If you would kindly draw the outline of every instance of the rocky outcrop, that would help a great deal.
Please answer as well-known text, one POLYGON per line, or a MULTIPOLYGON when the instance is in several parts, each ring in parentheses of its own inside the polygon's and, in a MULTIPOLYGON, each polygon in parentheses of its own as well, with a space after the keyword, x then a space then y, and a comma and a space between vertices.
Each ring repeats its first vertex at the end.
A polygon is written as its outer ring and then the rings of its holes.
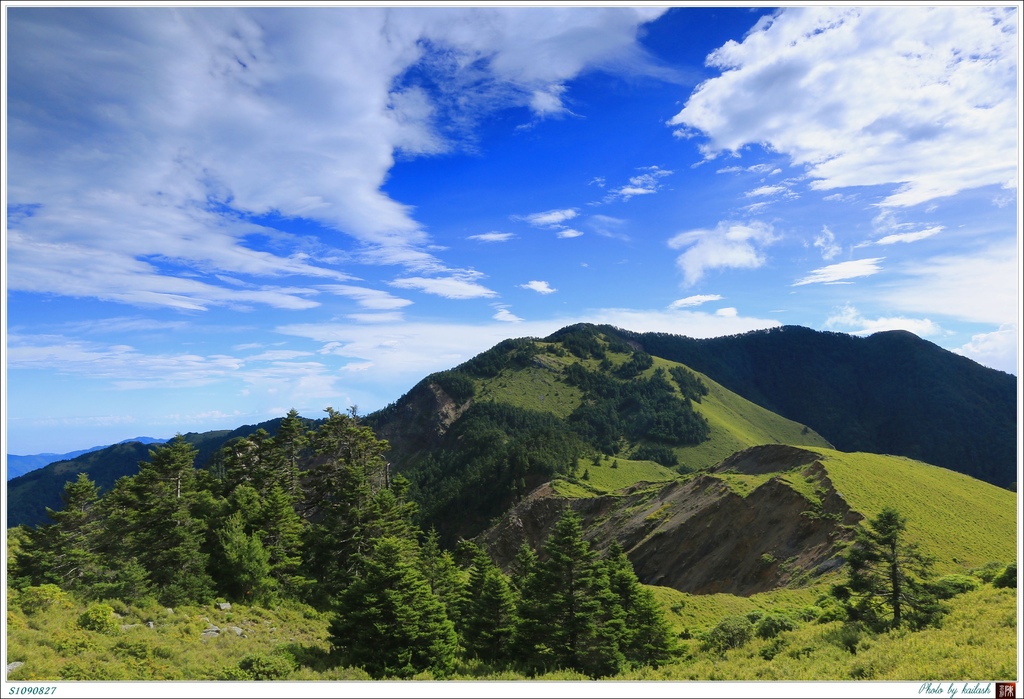
POLYGON ((725 593, 748 595, 805 580, 833 570, 843 563, 838 553, 853 534, 850 526, 861 519, 836 492, 818 455, 812 451, 779 445, 768 445, 738 452, 710 472, 664 485, 638 484, 610 496, 571 500, 558 496, 549 484, 539 487, 480 537, 498 563, 507 567, 524 541, 537 548, 567 506, 581 513, 589 541, 601 551, 615 539, 626 551, 642 583, 672 587, 690 593, 725 593), (723 476, 730 473, 768 477, 744 495, 734 491, 723 476))

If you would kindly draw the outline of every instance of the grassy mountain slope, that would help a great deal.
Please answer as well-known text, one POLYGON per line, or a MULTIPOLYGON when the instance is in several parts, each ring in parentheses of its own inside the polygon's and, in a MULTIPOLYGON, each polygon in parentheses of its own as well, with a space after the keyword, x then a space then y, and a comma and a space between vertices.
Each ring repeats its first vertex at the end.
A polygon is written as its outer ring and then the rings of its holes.
MULTIPOLYGON (((737 453, 710 470, 656 483, 639 483, 608 494, 582 481, 538 489, 514 508, 481 537, 497 560, 508 565, 523 542, 534 545, 544 540, 563 508, 570 507, 582 514, 590 540, 600 550, 616 540, 628 554, 642 582, 699 594, 720 592, 749 595, 779 588, 821 583, 842 567, 845 545, 853 539, 854 525, 892 505, 908 520, 907 540, 918 543, 925 554, 934 556, 936 574, 966 573, 991 561, 1010 562, 1016 559, 1016 501, 1013 493, 952 471, 899 457, 764 444, 737 453)), ((606 471, 605 466, 591 470, 591 478, 606 471)))
POLYGON ((540 484, 560 475, 559 489, 597 494, 643 481, 670 481, 675 470, 687 472, 709 467, 739 449, 758 444, 787 442, 826 447, 829 443, 808 428, 765 410, 677 363, 651 357, 629 345, 592 331, 543 340, 527 339, 507 341, 452 370, 429 376, 395 404, 367 418, 368 423, 393 446, 388 459, 413 482, 413 494, 423 509, 425 526, 436 527, 447 540, 475 536, 493 519, 540 484), (682 426, 683 436, 676 438, 658 425, 666 413, 679 418, 666 429, 682 426), (688 420, 706 423, 705 434, 686 432, 688 420))
POLYGON ((659 333, 636 333, 600 325, 601 332, 641 345, 647 353, 682 363, 718 381, 723 386, 776 413, 811 427, 841 451, 899 454, 960 472, 1003 487, 1016 487, 1017 376, 990 369, 904 331, 879 332, 866 338, 789 326, 725 337, 702 339, 659 333))

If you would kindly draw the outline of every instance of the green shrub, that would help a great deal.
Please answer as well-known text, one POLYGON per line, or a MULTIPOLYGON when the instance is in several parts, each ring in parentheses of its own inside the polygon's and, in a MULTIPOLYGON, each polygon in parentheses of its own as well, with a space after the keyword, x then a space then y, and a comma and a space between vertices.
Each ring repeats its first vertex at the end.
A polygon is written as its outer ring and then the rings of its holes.
POLYGON ((245 680, 277 680, 285 677, 295 670, 296 663, 292 655, 279 651, 272 654, 254 653, 248 654, 238 662, 238 669, 246 675, 245 680))
POLYGON ((980 579, 986 583, 991 583, 1005 568, 1004 563, 997 561, 990 561, 980 567, 969 570, 970 574, 980 579))
POLYGON ((703 634, 701 640, 701 650, 722 653, 729 649, 738 648, 746 644, 752 638, 754 626, 746 616, 726 616, 711 630, 703 634))
POLYGON ((26 614, 33 614, 40 611, 44 611, 52 608, 63 609, 71 608, 72 603, 68 594, 56 585, 52 584, 46 584, 35 587, 29 587, 22 591, 19 597, 21 608, 26 614))
POLYGON ((774 638, 762 647, 759 652, 759 656, 765 660, 770 661, 784 649, 787 644, 786 640, 783 638, 778 637, 774 638))
POLYGON ((102 603, 98 603, 89 606, 79 617, 77 621, 78 626, 84 629, 108 635, 114 635, 120 632, 120 626, 114 614, 113 608, 108 604, 102 603))
POLYGON ((959 574, 951 574, 943 577, 929 584, 929 590, 940 600, 950 599, 958 595, 978 588, 979 584, 978 579, 972 576, 959 574))
POLYGON ((784 631, 790 631, 795 629, 797 625, 790 617, 780 613, 770 613, 764 615, 755 622, 754 627, 754 634, 758 637, 764 639, 774 638, 784 631))
POLYGON ((994 587, 1001 588, 1017 588, 1017 566, 1015 562, 1010 564, 998 575, 992 581, 994 587))
POLYGON ((843 649, 856 656, 858 645, 867 637, 868 632, 864 624, 860 622, 849 622, 841 625, 840 627, 830 630, 824 634, 824 640, 843 649))

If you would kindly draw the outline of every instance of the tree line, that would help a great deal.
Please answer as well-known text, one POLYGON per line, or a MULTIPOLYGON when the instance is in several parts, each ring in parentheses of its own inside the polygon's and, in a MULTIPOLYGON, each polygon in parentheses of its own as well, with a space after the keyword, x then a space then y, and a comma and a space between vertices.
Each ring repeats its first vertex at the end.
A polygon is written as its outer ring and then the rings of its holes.
POLYGON ((570 668, 600 678, 630 667, 661 664, 673 656, 673 643, 665 618, 649 590, 640 585, 625 554, 614 545, 602 558, 585 542, 579 517, 568 508, 539 552, 524 546, 511 571, 500 571, 484 550, 466 541, 453 550, 442 549, 436 531, 422 532, 407 478, 392 472, 385 456, 388 446, 354 415, 327 408, 327 418, 312 431, 293 409, 273 437, 262 430, 224 446, 208 469, 195 469, 196 448, 179 436, 152 450, 135 475, 123 477, 104 495, 84 473, 65 486, 62 510, 48 510, 53 523, 30 530, 8 578, 14 589, 53 584, 88 600, 156 601, 168 606, 208 603, 217 599, 269 606, 291 598, 331 613, 329 640, 338 664, 362 667, 375 677, 409 677, 425 671, 444 678, 462 659, 528 672, 570 668))

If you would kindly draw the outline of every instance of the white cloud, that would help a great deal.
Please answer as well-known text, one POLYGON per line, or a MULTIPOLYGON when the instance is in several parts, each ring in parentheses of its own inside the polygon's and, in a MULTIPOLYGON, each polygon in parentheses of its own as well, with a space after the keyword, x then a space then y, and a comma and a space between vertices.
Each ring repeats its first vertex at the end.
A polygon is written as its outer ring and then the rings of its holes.
POLYGON ((390 284, 399 288, 413 289, 451 299, 487 298, 497 296, 497 293, 477 283, 472 279, 481 275, 477 274, 437 278, 415 277, 408 277, 393 280, 390 284))
POLYGON ((901 276, 874 293, 887 304, 906 312, 941 315, 966 321, 988 323, 999 326, 1018 322, 1020 271, 1016 237, 1012 235, 980 248, 903 264, 897 269, 901 276))
POLYGON ((665 8, 437 8, 321 7, 133 8, 91 7, 73 11, 27 8, 10 15, 6 35, 8 91, 8 200, 11 216, 10 289, 194 310, 217 306, 302 309, 316 306, 312 290, 276 281, 287 275, 346 281, 352 277, 338 270, 338 261, 398 265, 415 274, 449 272, 409 207, 381 191, 398 151, 411 156, 448 151, 488 110, 530 105, 539 116, 562 111, 568 80, 591 68, 632 75, 668 75, 650 60, 636 40, 642 24, 659 16, 665 8), (340 249, 329 251, 283 232, 296 217, 317 223, 340 249), (415 74, 429 75, 440 90, 416 83, 415 74), (259 250, 259 239, 273 240, 275 253, 259 250))
POLYGON ((602 214, 596 214, 589 217, 587 222, 590 228, 600 235, 605 237, 623 240, 629 240, 629 236, 619 231, 627 222, 626 220, 602 214))
POLYGON ((552 288, 548 282, 544 281, 539 281, 533 280, 519 286, 525 289, 531 290, 544 295, 554 293, 557 289, 552 288))
POLYGON ((698 306, 709 302, 721 300, 723 297, 716 294, 710 295, 696 295, 683 298, 672 302, 668 307, 671 310, 698 306))
POLYGON ((835 237, 833 233, 827 226, 823 226, 822 233, 814 238, 814 246, 821 249, 821 254, 823 259, 828 260, 832 259, 841 252, 841 247, 835 243, 835 237))
POLYGON ((1018 350, 1019 336, 1018 325, 1014 323, 1006 323, 994 332, 973 335, 971 341, 952 351, 972 359, 986 366, 998 369, 1010 373, 1017 374, 1019 370, 1018 363, 1018 350))
POLYGON ((479 234, 468 236, 468 240, 475 240, 487 243, 502 242, 506 242, 516 237, 513 233, 492 231, 487 233, 479 234))
POLYGON ((521 322, 524 320, 523 319, 510 312, 506 307, 498 307, 495 314, 491 317, 496 321, 516 323, 521 322))
POLYGON ((816 283, 838 283, 851 279, 864 277, 873 275, 881 271, 880 262, 885 258, 867 258, 869 259, 853 260, 828 266, 814 270, 806 276, 795 282, 792 286, 798 286, 816 283))
POLYGON ((612 201, 616 199, 627 201, 634 196, 656 193, 661 187, 661 179, 673 174, 673 171, 662 169, 656 165, 640 168, 641 174, 630 178, 628 184, 610 191, 604 201, 612 201))
POLYGON ((686 249, 677 259, 677 263, 683 272, 685 285, 693 285, 702 278, 707 270, 727 268, 753 269, 762 266, 766 260, 762 249, 777 240, 771 225, 756 220, 746 224, 731 222, 720 222, 714 230, 699 229, 678 234, 667 242, 671 249, 686 249))
POLYGON ((532 226, 537 227, 549 228, 559 226, 563 223, 576 217, 579 213, 578 209, 572 208, 560 209, 513 217, 514 219, 524 221, 532 226))
POLYGON ((783 193, 789 191, 787 187, 780 185, 765 185, 749 191, 744 194, 748 198, 768 196, 783 193))
POLYGON ((396 310, 411 305, 412 301, 394 296, 384 291, 348 285, 327 285, 319 287, 326 291, 355 299, 359 305, 367 309, 380 310, 396 310))
POLYGON ((738 310, 734 307, 724 307, 719 309, 715 313, 715 315, 721 317, 727 317, 729 318, 738 317, 738 310))
POLYGON ((888 245, 896 243, 910 243, 930 237, 942 231, 944 226, 936 226, 918 231, 888 235, 874 242, 879 245, 888 245))
POLYGON ((972 188, 990 185, 1013 186, 1016 181, 1017 125, 1018 7, 948 6, 810 6, 789 8, 761 21, 741 42, 729 41, 708 56, 708 64, 724 72, 700 85, 669 124, 681 127, 680 135, 690 137, 698 130, 708 138, 702 148, 707 156, 738 151, 747 144, 762 144, 806 168, 815 189, 891 184, 895 189, 881 204, 893 207, 910 206, 972 188))
POLYGON ((825 328, 838 328, 855 335, 868 335, 878 332, 893 330, 905 330, 923 337, 933 336, 941 334, 942 328, 937 324, 929 319, 920 319, 901 317, 881 317, 874 319, 864 318, 855 307, 847 305, 835 311, 825 322, 825 328))
POLYGON ((576 229, 566 227, 559 229, 556 233, 556 237, 562 239, 566 239, 579 237, 585 234, 583 232, 576 229))

